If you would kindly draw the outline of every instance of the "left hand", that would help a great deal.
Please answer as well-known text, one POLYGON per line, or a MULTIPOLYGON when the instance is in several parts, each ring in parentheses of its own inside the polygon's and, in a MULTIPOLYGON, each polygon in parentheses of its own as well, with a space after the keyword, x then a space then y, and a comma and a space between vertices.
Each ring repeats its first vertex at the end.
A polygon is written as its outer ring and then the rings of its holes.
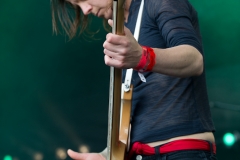
MULTIPOLYGON (((103 45, 105 57, 104 57, 106 65, 118 68, 126 69, 128 68, 132 68, 136 67, 139 62, 141 58, 142 52, 142 48, 135 39, 132 34, 128 28, 124 27, 124 29, 125 35, 116 35, 111 33, 107 34, 106 39, 106 40, 103 45)), ((113 21, 112 20, 108 20, 109 25, 112 26, 113 21)))
POLYGON ((73 151, 69 149, 67 152, 70 157, 75 160, 106 160, 106 158, 100 153, 80 153, 73 151))

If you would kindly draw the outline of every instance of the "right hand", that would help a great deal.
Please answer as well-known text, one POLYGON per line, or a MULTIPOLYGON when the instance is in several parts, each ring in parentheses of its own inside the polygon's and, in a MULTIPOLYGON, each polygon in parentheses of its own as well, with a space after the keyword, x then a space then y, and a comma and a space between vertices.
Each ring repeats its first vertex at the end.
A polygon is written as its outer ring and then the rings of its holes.
POLYGON ((67 152, 70 157, 75 160, 106 160, 104 156, 102 154, 98 153, 81 153, 75 152, 69 149, 67 152))

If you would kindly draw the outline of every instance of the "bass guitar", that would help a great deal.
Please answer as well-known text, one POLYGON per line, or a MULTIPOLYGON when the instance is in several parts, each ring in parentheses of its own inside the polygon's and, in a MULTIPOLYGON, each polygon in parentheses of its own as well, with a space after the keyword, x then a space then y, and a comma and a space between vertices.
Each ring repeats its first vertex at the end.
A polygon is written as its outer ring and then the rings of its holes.
MULTIPOLYGON (((129 84, 122 84, 122 70, 114 67, 110 67, 110 76, 109 99, 109 106, 108 125, 108 129, 107 152, 107 160, 124 160, 124 158, 128 143, 129 129, 130 123, 131 103, 133 87, 129 84)), ((113 34, 124 35, 124 6, 125 0, 113 0, 113 25, 112 30, 113 34)))

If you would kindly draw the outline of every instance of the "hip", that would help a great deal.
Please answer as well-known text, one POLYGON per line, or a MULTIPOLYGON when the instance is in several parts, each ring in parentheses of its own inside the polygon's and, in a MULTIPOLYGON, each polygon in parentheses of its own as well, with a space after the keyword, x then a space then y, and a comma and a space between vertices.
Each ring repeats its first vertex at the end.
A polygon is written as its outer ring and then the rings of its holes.
POLYGON ((200 133, 188 135, 176 137, 165 140, 159 141, 148 143, 146 144, 148 145, 152 147, 153 147, 165 144, 166 143, 168 143, 176 140, 187 139, 196 139, 208 141, 212 143, 215 143, 215 139, 213 133, 211 132, 202 132, 204 133, 200 133))

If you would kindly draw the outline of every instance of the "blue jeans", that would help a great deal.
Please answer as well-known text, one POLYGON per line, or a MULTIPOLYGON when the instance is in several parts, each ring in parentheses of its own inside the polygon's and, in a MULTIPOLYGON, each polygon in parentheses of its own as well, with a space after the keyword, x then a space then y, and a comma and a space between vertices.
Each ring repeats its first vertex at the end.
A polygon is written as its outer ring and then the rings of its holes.
POLYGON ((162 154, 159 152, 159 148, 162 146, 158 146, 154 147, 155 149, 155 155, 148 156, 142 155, 137 155, 131 160, 217 160, 216 156, 213 152, 213 147, 211 142, 208 142, 210 147, 210 151, 196 150, 185 150, 172 152, 164 154, 162 154))

